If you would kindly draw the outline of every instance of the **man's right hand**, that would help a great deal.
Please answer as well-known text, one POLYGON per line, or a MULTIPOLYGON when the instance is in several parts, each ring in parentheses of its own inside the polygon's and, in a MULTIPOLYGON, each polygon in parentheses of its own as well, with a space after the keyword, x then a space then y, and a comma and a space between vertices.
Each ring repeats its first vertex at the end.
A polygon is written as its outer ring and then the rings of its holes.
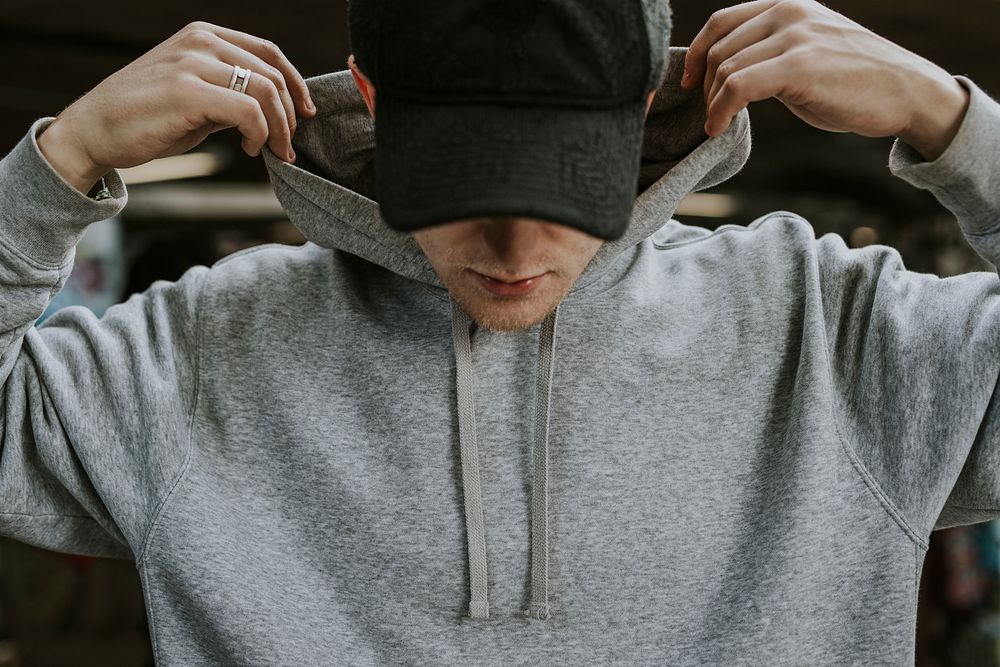
POLYGON ((189 25, 109 77, 63 110, 37 138, 40 150, 56 171, 85 195, 99 179, 113 169, 133 167, 157 158, 183 153, 200 144, 210 133, 235 126, 243 136, 242 147, 251 157, 259 154, 265 142, 275 154, 294 162, 291 140, 296 128, 296 116, 311 117, 316 113, 303 78, 273 43, 245 33, 198 21, 189 25), (234 64, 254 71, 246 91, 241 93, 228 89, 234 64))

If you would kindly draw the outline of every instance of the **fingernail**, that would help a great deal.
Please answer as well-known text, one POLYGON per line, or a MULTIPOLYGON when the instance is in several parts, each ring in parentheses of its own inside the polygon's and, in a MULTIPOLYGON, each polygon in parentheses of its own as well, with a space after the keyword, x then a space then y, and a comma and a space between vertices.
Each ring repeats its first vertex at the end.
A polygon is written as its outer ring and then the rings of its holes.
POLYGON ((290 158, 290 162, 294 163, 296 158, 294 150, 290 149, 289 154, 290 158))
POLYGON ((313 102, 310 97, 310 99, 307 99, 307 107, 309 111, 316 112, 316 108, 313 102))

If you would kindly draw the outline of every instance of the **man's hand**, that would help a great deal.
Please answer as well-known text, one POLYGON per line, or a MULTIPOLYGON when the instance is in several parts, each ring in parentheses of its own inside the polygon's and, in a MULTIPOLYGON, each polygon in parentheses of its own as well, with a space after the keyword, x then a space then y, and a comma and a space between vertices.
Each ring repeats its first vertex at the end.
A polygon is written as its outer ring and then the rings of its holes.
POLYGON ((296 128, 296 115, 310 117, 316 114, 303 78, 274 44, 258 37, 203 22, 195 21, 106 79, 62 111, 38 137, 38 145, 44 156, 65 179, 84 193, 113 168, 125 168, 143 164, 155 158, 180 154, 200 144, 210 133, 236 126, 243 136, 243 150, 256 157, 266 142, 276 154, 294 162, 291 141, 296 128), (253 70, 246 92, 237 92, 228 88, 234 64, 253 70))
POLYGON ((689 90, 703 84, 708 111, 705 132, 714 137, 726 130, 735 115, 751 102, 776 97, 799 117, 817 128, 838 132, 851 132, 870 137, 898 136, 931 162, 941 155, 957 133, 969 101, 969 92, 945 70, 927 60, 883 38, 813 0, 756 0, 717 11, 697 36, 688 51, 682 87, 689 90))

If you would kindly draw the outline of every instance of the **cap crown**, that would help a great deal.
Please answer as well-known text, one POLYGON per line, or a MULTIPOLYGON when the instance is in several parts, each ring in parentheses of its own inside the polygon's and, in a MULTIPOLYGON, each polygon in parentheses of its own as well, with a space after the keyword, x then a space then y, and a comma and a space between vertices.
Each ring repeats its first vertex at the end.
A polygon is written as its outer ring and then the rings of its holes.
POLYGON ((641 99, 651 90, 658 88, 664 74, 670 29, 668 4, 663 0, 350 0, 348 15, 353 50, 358 67, 372 80, 378 94, 439 103, 495 102, 577 106, 609 106, 641 99))

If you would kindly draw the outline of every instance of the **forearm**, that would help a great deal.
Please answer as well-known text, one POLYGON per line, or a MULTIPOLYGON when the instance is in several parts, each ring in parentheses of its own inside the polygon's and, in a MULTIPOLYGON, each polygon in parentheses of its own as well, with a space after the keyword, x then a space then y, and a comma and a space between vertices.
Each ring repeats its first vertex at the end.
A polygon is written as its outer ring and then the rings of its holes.
POLYGON ((967 112, 971 98, 970 91, 954 77, 937 68, 928 68, 914 73, 920 80, 912 86, 919 91, 917 104, 913 105, 913 112, 905 130, 898 135, 900 139, 916 150, 927 162, 937 160, 954 140, 967 112))
POLYGON ((980 255, 994 265, 1000 265, 1000 232, 1000 105, 969 79, 959 76, 955 77, 970 93, 968 106, 951 141, 936 159, 929 161, 913 146, 901 139, 896 141, 890 154, 889 167, 892 173, 915 186, 932 192, 941 204, 955 214, 966 237, 980 255))
POLYGON ((117 171, 104 177, 113 197, 96 202, 65 181, 47 162, 32 139, 48 119, 39 119, 13 150, 0 161, 0 433, 0 535, 55 550, 96 555, 134 558, 161 503, 183 468, 196 393, 198 317, 197 305, 209 270, 203 266, 190 268, 177 282, 159 281, 145 291, 109 308, 99 317, 85 308, 64 308, 38 327, 34 324, 68 276, 73 263, 73 249, 89 224, 116 215, 126 204, 126 192, 117 171))
POLYGON ((5 379, 20 349, 22 337, 41 314, 68 277, 72 264, 72 251, 89 224, 115 215, 124 207, 127 197, 124 186, 115 172, 106 179, 114 197, 97 202, 76 189, 56 172, 39 150, 35 136, 50 120, 38 119, 12 151, 0 161, 0 304, 0 379, 5 379))
POLYGON ((39 143, 47 134, 55 119, 46 117, 36 120, 14 148, 0 162, 0 239, 40 266, 51 267, 63 264, 89 224, 112 217, 120 212, 127 204, 127 190, 116 169, 96 176, 91 186, 103 175, 113 197, 99 201, 89 197, 66 178, 48 161, 39 143))
POLYGON ((40 151, 52 168, 66 181, 82 193, 86 195, 100 179, 110 170, 96 165, 79 146, 79 144, 58 118, 44 129, 37 137, 37 144, 40 151))

